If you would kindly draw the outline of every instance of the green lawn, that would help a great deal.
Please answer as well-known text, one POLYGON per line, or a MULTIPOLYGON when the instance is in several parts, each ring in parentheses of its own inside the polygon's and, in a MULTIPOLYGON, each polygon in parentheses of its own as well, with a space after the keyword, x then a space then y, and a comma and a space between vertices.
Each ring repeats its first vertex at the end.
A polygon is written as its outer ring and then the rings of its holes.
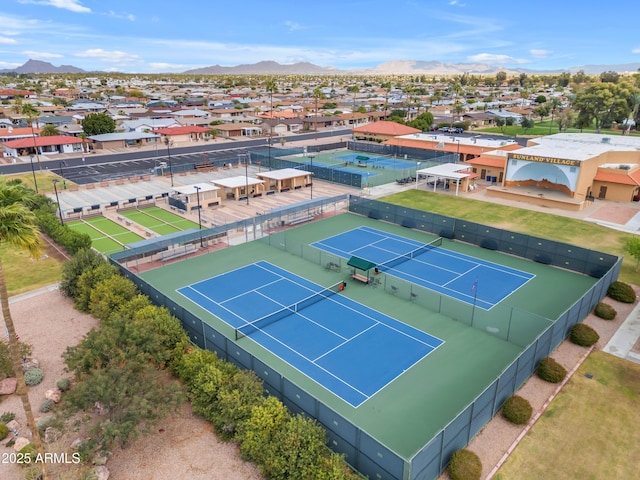
POLYGON ((8 245, 4 243, 0 244, 0 257, 7 285, 8 292, 10 296, 26 292, 58 282, 60 278, 62 262, 55 253, 54 249, 49 249, 47 242, 42 242, 43 248, 40 258, 36 259, 32 259, 27 252, 8 245))
POLYGON ((498 480, 576 479, 625 479, 638 478, 638 467, 640 463, 640 416, 637 411, 640 400, 640 365, 619 358, 600 351, 594 351, 580 368, 521 442, 494 478, 498 480))
MULTIPOLYGON (((568 243, 621 256, 625 255, 623 246, 626 239, 630 238, 631 234, 615 230, 580 220, 539 212, 461 197, 456 197, 411 189, 382 198, 382 201, 456 217, 500 228, 568 243)), ((640 273, 635 271, 635 261, 626 254, 620 275, 620 280, 634 284, 640 284, 640 273)))
POLYGON ((142 212, 165 222, 175 227, 179 228, 183 230, 194 228, 198 228, 198 224, 192 221, 173 213, 163 209, 159 207, 151 207, 147 208, 141 209, 142 212))
POLYGON ((172 226, 162 220, 153 217, 139 210, 130 210, 132 211, 121 212, 122 216, 160 235, 178 232, 184 230, 181 228, 172 226))
POLYGON ((88 234, 92 241, 92 247, 103 253, 111 253, 122 250, 124 245, 142 240, 143 238, 137 234, 114 222, 104 217, 97 217, 86 221, 79 220, 66 223, 69 227, 77 231, 88 234))
MULTIPOLYGON (((558 126, 556 122, 551 123, 548 119, 544 121, 536 121, 534 127, 526 130, 516 125, 512 126, 480 128, 473 129, 472 132, 511 136, 541 136, 550 135, 558 133, 558 126)), ((595 129, 586 129, 568 128, 562 133, 596 133, 595 129)), ((612 130, 602 129, 599 133, 609 135, 622 135, 623 131, 618 129, 612 130)), ((631 131, 631 136, 639 134, 635 131, 631 131)))

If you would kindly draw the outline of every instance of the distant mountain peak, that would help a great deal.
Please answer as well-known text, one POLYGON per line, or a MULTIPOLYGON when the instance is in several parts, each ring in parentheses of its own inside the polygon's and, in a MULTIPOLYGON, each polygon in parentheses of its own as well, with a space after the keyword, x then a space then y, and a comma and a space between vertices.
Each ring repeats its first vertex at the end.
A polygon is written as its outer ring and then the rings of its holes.
POLYGON ((26 74, 49 73, 81 73, 86 72, 82 69, 69 65, 62 65, 57 67, 48 62, 37 60, 29 59, 26 63, 21 66, 14 69, 8 69, 0 70, 0 73, 13 73, 26 74))

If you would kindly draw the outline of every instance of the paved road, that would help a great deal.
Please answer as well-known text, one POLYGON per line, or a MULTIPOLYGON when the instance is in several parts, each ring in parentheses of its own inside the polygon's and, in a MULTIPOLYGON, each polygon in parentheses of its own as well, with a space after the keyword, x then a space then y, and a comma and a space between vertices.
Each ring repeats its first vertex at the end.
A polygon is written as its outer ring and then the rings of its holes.
MULTIPOLYGON (((70 157, 63 160, 50 160, 42 163, 43 167, 77 184, 93 183, 117 178, 149 174, 164 161, 175 172, 185 165, 201 164, 205 161, 211 163, 237 162, 239 154, 245 154, 250 151, 267 151, 268 145, 265 138, 241 140, 231 143, 200 144, 196 146, 167 148, 163 146, 157 150, 140 150, 124 153, 95 155, 91 154, 81 157, 70 157)), ((287 143, 334 137, 351 138, 351 129, 344 129, 313 133, 308 133, 286 137, 287 143)), ((31 163, 25 162, 0 166, 0 175, 31 172, 31 163)))

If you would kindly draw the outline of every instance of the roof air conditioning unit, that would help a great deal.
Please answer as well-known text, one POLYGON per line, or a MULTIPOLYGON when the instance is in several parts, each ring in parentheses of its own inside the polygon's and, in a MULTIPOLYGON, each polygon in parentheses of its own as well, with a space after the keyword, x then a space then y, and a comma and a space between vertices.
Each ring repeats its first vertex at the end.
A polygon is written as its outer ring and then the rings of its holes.
POLYGON ((611 139, 609 138, 611 137, 604 137, 601 139, 601 143, 605 144, 609 144, 611 139))

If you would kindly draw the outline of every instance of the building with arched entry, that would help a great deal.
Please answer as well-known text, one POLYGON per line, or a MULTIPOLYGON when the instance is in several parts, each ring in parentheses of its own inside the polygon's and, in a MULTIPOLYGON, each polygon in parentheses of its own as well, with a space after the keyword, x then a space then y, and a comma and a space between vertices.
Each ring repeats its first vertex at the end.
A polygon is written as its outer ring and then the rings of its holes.
POLYGON ((526 147, 508 152, 505 159, 503 181, 492 185, 487 188, 488 195, 558 208, 580 210, 597 198, 621 202, 640 201, 640 138, 620 135, 616 136, 599 134, 573 133, 560 133, 553 135, 529 140, 526 147))

